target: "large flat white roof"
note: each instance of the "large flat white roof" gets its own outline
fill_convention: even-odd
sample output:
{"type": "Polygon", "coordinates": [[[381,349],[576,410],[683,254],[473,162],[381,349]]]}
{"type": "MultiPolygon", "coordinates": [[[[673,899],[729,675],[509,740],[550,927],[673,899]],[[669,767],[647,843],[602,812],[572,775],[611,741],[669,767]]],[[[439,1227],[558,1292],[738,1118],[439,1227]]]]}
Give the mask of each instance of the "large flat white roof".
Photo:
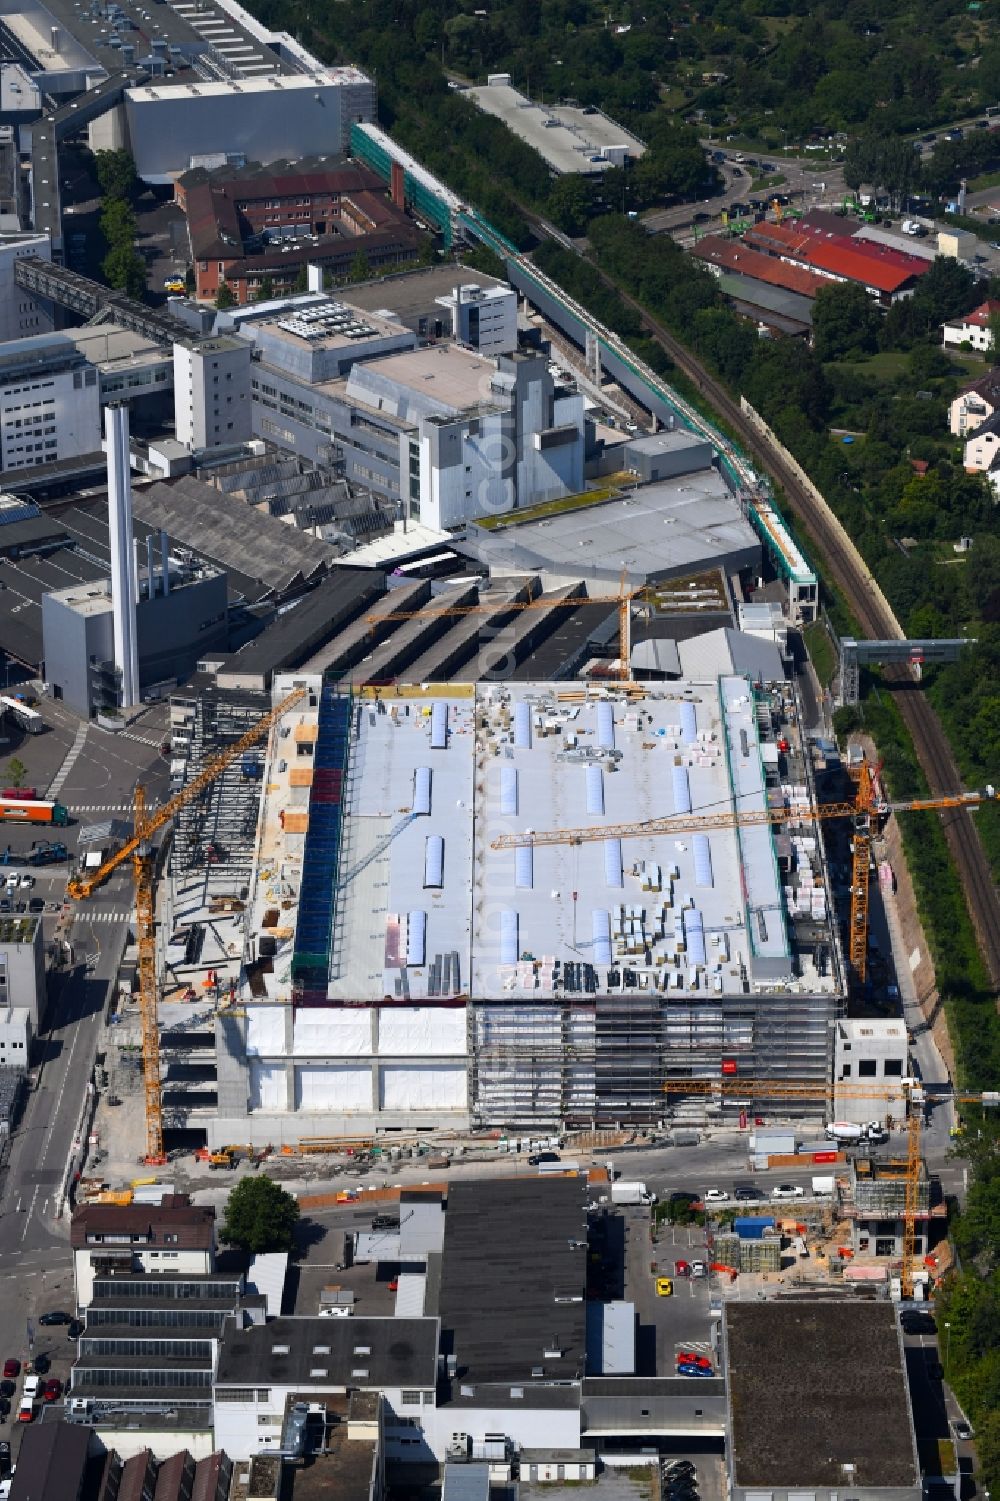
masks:
{"type": "MultiPolygon", "coordinates": [[[[342,832],[337,879],[328,894],[333,913],[327,994],[334,1003],[458,1003],[463,999],[554,999],[569,992],[656,991],[677,999],[730,997],[774,987],[830,992],[836,977],[818,972],[811,956],[816,943],[835,942],[822,893],[816,829],[808,822],[791,830],[794,862],[780,872],[772,826],[721,826],[700,834],[631,832],[605,840],[600,829],[676,814],[733,814],[804,801],[806,788],[780,782],[775,738],[760,740],[756,702],[748,678],[735,676],[651,685],[646,693],[572,683],[408,685],[356,694],[342,794],[342,832]],[[497,850],[498,836],[589,829],[596,837],[497,850]],[[812,923],[810,938],[793,953],[789,913],[812,923]]],[[[256,991],[258,999],[287,999],[291,993],[291,941],[297,920],[303,822],[292,829],[291,809],[307,810],[308,790],[290,799],[289,775],[307,763],[282,739],[273,742],[259,847],[262,876],[250,901],[255,924],[263,907],[281,904],[279,960],[256,991]]],[[[298,709],[296,724],[315,723],[315,711],[298,709]]],[[[780,731],[796,741],[794,725],[780,731]]]]}
{"type": "Polygon", "coordinates": [[[311,74],[274,74],[253,78],[242,78],[238,81],[218,81],[190,83],[159,82],[126,90],[129,101],[141,103],[172,101],[176,102],[186,99],[251,96],[275,92],[337,87],[369,83],[369,78],[355,66],[331,67],[311,74]]]}

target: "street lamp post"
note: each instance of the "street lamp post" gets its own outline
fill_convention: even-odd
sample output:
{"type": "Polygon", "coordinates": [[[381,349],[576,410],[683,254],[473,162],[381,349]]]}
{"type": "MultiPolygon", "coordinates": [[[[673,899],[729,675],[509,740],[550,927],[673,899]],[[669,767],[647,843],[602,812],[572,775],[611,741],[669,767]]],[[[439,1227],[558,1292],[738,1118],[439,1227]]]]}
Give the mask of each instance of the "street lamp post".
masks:
{"type": "Polygon", "coordinates": [[[945,1320],[944,1327],[946,1335],[945,1352],[945,1365],[947,1369],[949,1363],[950,1341],[950,1331],[951,1323],[945,1320]]]}

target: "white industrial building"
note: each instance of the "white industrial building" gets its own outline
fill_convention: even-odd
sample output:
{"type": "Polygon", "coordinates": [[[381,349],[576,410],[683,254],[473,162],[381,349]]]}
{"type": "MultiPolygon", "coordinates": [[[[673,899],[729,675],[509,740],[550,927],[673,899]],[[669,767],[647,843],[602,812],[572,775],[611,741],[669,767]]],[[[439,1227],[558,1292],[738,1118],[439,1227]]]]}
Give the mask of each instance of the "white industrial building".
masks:
{"type": "Polygon", "coordinates": [[[452,338],[486,355],[511,354],[517,347],[517,294],[512,288],[501,286],[482,287],[473,283],[456,285],[450,293],[434,300],[450,313],[452,338]]]}
{"type": "Polygon", "coordinates": [[[238,154],[263,165],[315,155],[338,155],[347,151],[352,123],[374,121],[376,92],[374,83],[356,66],[317,68],[307,73],[272,74],[232,81],[169,83],[160,80],[125,92],[128,137],[139,177],[152,184],[167,184],[189,169],[195,158],[238,154]]]}
{"type": "Polygon", "coordinates": [[[173,353],[173,378],[176,439],[190,451],[198,451],[245,442],[251,437],[250,369],[252,349],[250,344],[237,336],[224,335],[216,337],[175,342],[173,353]]]}
{"type": "Polygon", "coordinates": [[[98,372],[64,333],[45,333],[22,338],[0,345],[0,468],[4,471],[28,468],[99,451],[101,438],[98,372]]]}
{"type": "Polygon", "coordinates": [[[50,331],[52,327],[52,315],[50,310],[15,283],[14,272],[17,260],[28,257],[51,262],[51,241],[47,234],[26,233],[0,234],[0,344],[50,331]]]}
{"type": "Polygon", "coordinates": [[[0,1005],[0,1068],[11,1067],[27,1070],[30,1060],[32,1039],[34,1035],[30,1010],[25,1006],[8,1005],[0,1005]]]}
{"type": "MultiPolygon", "coordinates": [[[[27,1010],[31,1032],[36,1034],[45,1024],[46,994],[42,921],[37,916],[0,917],[0,1006],[27,1010]]],[[[20,1033],[13,1033],[11,1039],[19,1037],[20,1033]]]]}
{"type": "MultiPolygon", "coordinates": [[[[454,342],[417,347],[417,336],[393,315],[364,312],[330,298],[296,309],[290,316],[249,322],[244,333],[255,341],[258,358],[251,373],[254,435],[318,461],[335,445],[343,458],[345,478],[400,503],[406,515],[436,532],[583,490],[584,481],[584,403],[581,395],[554,382],[545,356],[520,352],[487,354],[454,342]]],[[[516,298],[488,299],[500,310],[496,323],[481,321],[475,333],[492,345],[509,345],[516,298]]],[[[466,318],[473,289],[466,285],[456,314],[470,339],[473,332],[466,318]]]]}
{"type": "MultiPolygon", "coordinates": [[[[817,829],[807,816],[734,829],[731,813],[804,805],[812,796],[811,771],[798,737],[792,689],[780,683],[755,692],[746,676],[649,684],[645,695],[530,682],[369,691],[356,698],[309,679],[318,707],[296,708],[271,744],[248,907],[248,959],[232,1012],[220,1011],[217,1027],[218,1114],[192,1110],[188,1124],[205,1125],[211,1141],[279,1141],[364,1130],[524,1123],[658,1122],[687,1107],[662,1093],[667,1079],[719,1078],[724,1071],[827,1081],[844,991],[839,943],[817,829]],[[706,832],[644,833],[640,825],[653,816],[717,814],[706,832]],[[534,847],[510,839],[535,831],[534,847]]],[[[277,678],[275,694],[289,692],[293,678],[277,678]]]]}
{"type": "Polygon", "coordinates": [[[903,1020],[878,1018],[850,1019],[838,1020],[835,1038],[834,1083],[835,1087],[834,1103],[837,1119],[862,1122],[891,1115],[898,1119],[904,1118],[906,1111],[904,1080],[909,1074],[908,1030],[903,1020]],[[866,1098],[853,1092],[865,1088],[867,1082],[875,1092],[883,1089],[887,1092],[866,1098]],[[839,1083],[845,1083],[845,1091],[835,1088],[839,1083]]]}

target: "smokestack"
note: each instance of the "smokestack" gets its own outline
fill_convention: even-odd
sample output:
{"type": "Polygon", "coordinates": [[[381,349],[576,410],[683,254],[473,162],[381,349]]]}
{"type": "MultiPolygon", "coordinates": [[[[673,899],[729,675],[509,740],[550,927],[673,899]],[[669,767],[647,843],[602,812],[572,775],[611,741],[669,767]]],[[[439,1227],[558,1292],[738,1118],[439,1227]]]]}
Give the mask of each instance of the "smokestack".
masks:
{"type": "Polygon", "coordinates": [[[122,706],[130,706],[140,701],[136,630],[136,566],[132,519],[129,449],[128,409],[124,403],[105,406],[105,441],[107,468],[114,652],[116,667],[120,670],[122,706]]]}
{"type": "Polygon", "coordinates": [[[169,552],[167,534],[165,529],[161,528],[160,533],[160,546],[163,589],[164,598],[170,593],[169,565],[169,552]]]}

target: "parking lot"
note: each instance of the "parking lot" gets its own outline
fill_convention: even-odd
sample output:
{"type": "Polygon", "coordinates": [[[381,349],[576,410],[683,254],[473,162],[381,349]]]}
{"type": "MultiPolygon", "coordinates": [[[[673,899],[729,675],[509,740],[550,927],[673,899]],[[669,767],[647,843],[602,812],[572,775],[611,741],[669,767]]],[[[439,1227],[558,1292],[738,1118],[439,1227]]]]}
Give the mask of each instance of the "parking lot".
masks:
{"type": "Polygon", "coordinates": [[[676,1262],[709,1261],[702,1228],[661,1226],[654,1242],[651,1236],[648,1209],[628,1209],[616,1217],[622,1222],[624,1239],[624,1297],[635,1304],[637,1316],[637,1376],[672,1376],[676,1374],[676,1356],[679,1350],[692,1350],[701,1355],[712,1357],[710,1314],[710,1278],[676,1276],[676,1262]],[[669,1297],[656,1294],[657,1275],[669,1275],[673,1280],[673,1293],[669,1297]]]}

